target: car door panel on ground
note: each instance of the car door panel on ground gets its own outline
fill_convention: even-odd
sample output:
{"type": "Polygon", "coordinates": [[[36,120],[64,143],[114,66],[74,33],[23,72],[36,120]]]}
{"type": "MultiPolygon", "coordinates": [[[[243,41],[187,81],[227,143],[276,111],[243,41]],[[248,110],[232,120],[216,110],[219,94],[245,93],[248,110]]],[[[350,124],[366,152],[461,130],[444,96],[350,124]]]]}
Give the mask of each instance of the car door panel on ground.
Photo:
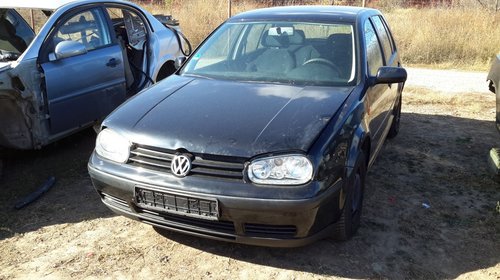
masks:
{"type": "Polygon", "coordinates": [[[121,47],[112,41],[112,37],[108,22],[100,7],[90,9],[78,12],[71,16],[55,29],[46,43],[55,46],[64,41],[77,41],[86,47],[86,53],[64,58],[57,58],[55,54],[51,54],[52,58],[41,64],[45,77],[45,83],[50,119],[51,133],[55,134],[87,124],[105,116],[125,100],[126,89],[124,67],[121,47]]]}

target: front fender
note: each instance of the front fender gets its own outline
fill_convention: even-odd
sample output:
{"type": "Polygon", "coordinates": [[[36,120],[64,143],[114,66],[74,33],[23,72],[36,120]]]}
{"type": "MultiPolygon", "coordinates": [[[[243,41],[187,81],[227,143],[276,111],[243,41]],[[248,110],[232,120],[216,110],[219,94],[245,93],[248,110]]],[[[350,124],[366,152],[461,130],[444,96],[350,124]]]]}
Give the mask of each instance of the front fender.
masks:
{"type": "MultiPolygon", "coordinates": [[[[354,132],[350,146],[348,152],[346,162],[346,177],[350,177],[353,169],[356,163],[357,159],[361,153],[365,153],[365,157],[369,157],[369,146],[370,140],[369,133],[364,125],[359,125],[354,132]]],[[[368,161],[368,158],[365,159],[368,161]]]]}
{"type": "Polygon", "coordinates": [[[315,163],[319,167],[315,178],[323,184],[324,189],[328,188],[341,178],[346,182],[351,175],[354,166],[359,153],[363,149],[363,144],[369,135],[365,118],[365,110],[364,105],[358,93],[352,93],[340,110],[334,117],[332,121],[324,131],[322,137],[318,138],[317,145],[309,152],[320,155],[315,163]]]}

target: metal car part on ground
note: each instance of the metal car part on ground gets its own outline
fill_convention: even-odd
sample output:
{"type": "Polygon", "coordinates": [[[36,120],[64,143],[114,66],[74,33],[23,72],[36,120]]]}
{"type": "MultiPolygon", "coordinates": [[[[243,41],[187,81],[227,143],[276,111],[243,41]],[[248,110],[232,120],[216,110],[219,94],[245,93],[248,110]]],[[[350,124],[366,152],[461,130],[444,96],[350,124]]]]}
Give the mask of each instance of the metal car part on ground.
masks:
{"type": "Polygon", "coordinates": [[[347,7],[325,7],[303,6],[269,8],[242,13],[228,20],[212,33],[175,74],[128,101],[104,120],[88,165],[92,181],[104,204],[117,213],[161,228],[219,240],[266,246],[300,246],[325,237],[347,240],[356,232],[360,224],[366,176],[387,137],[395,137],[399,131],[402,92],[407,73],[401,66],[397,47],[385,20],[378,10],[347,7]]]}
{"type": "Polygon", "coordinates": [[[167,28],[151,14],[139,6],[128,1],[110,0],[8,1],[0,0],[0,146],[18,149],[37,149],[68,135],[99,122],[129,97],[173,73],[176,59],[183,56],[182,42],[175,28],[167,28]],[[32,9],[40,11],[39,15],[47,18],[36,34],[20,13],[28,14],[32,9]]]}

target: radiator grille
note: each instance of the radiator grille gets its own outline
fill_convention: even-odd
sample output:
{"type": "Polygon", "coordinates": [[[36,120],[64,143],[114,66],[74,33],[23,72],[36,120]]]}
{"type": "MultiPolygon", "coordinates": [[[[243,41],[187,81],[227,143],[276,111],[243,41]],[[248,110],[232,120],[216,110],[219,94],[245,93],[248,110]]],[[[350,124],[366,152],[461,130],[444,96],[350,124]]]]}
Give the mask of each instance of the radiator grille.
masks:
{"type": "Polygon", "coordinates": [[[287,238],[291,238],[295,236],[297,232],[296,226],[290,225],[273,225],[255,224],[245,223],[244,226],[245,234],[250,236],[261,237],[287,238]]]}
{"type": "MultiPolygon", "coordinates": [[[[245,159],[234,157],[224,157],[201,154],[194,154],[193,156],[191,172],[187,176],[206,176],[226,179],[239,180],[243,180],[243,172],[245,159]]],[[[155,148],[137,145],[135,145],[131,151],[128,164],[148,169],[171,174],[171,170],[170,168],[172,160],[177,153],[176,151],[155,148]]]]}

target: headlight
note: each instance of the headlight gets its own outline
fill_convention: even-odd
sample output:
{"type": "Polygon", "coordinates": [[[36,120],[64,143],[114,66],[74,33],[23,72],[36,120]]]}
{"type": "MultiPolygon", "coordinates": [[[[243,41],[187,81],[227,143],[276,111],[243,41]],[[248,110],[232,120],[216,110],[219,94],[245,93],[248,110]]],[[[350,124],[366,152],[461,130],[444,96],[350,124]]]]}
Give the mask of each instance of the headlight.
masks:
{"type": "Polygon", "coordinates": [[[127,161],[129,157],[131,143],[127,139],[112,130],[108,129],[104,129],[98,134],[96,142],[96,147],[95,149],[98,155],[105,158],[116,162],[123,163],[127,161]]]}
{"type": "Polygon", "coordinates": [[[306,183],[312,179],[313,171],[312,163],[305,156],[299,155],[286,155],[282,156],[277,156],[259,159],[252,161],[248,168],[248,176],[251,181],[258,184],[290,185],[298,185],[306,183]]]}

